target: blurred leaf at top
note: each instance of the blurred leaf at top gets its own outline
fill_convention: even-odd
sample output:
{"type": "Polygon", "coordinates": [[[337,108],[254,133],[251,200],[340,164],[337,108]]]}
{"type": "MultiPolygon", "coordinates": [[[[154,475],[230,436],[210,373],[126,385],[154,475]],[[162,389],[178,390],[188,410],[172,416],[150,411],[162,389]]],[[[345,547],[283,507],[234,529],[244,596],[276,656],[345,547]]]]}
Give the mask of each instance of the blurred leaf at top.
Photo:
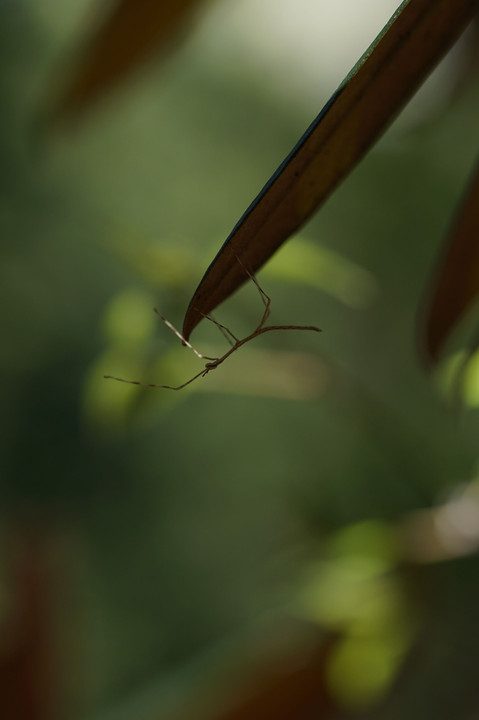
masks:
{"type": "Polygon", "coordinates": [[[455,221],[442,258],[439,263],[435,277],[429,290],[428,306],[426,312],[423,343],[427,361],[434,363],[438,358],[445,341],[454,327],[475,300],[479,292],[479,162],[455,221]]]}
{"type": "Polygon", "coordinates": [[[284,241],[288,239],[318,208],[356,165],[466,28],[479,8],[479,0],[465,0],[459,4],[456,0],[405,0],[369,49],[364,54],[275,173],[270,179],[236,225],[205,274],[190,303],[184,319],[183,334],[186,339],[203,317],[231,295],[248,277],[246,270],[253,272],[262,266],[284,241]]]}
{"type": "Polygon", "coordinates": [[[198,4],[198,0],[117,0],[82,54],[82,58],[77,67],[67,82],[66,87],[57,104],[54,114],[59,118],[74,120],[94,103],[104,97],[113,88],[123,82],[134,69],[158,52],[163,51],[171,45],[175,36],[198,4]]]}

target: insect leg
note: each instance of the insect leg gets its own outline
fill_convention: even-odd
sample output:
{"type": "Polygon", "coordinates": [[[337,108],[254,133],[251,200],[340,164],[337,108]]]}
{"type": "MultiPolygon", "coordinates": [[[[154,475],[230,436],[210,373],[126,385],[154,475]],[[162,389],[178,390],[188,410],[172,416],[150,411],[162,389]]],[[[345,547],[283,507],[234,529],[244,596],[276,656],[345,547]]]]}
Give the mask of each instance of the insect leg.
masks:
{"type": "Polygon", "coordinates": [[[197,374],[184,383],[178,386],[160,385],[149,383],[145,383],[137,381],[133,381],[109,375],[104,376],[105,379],[111,379],[128,384],[130,384],[148,388],[159,389],[163,389],[180,390],[188,385],[198,378],[207,374],[212,368],[206,367],[201,371],[197,374]]]}
{"type": "Polygon", "coordinates": [[[233,333],[230,329],[216,320],[212,315],[208,314],[203,314],[203,318],[207,319],[217,326],[220,331],[227,340],[232,346],[240,340],[233,334],[233,333]]]}
{"type": "Polygon", "coordinates": [[[181,333],[174,327],[172,323],[165,318],[155,307],[154,312],[159,316],[164,323],[182,342],[185,345],[193,351],[198,358],[208,360],[213,360],[217,359],[202,354],[189,342],[185,339],[181,333]]]}

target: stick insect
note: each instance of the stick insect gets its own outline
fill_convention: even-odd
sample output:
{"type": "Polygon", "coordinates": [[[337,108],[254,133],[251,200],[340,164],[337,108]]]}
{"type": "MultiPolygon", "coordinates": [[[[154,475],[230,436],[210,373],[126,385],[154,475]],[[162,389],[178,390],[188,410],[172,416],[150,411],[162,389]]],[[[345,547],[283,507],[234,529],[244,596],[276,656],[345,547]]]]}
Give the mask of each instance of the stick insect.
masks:
{"type": "Polygon", "coordinates": [[[208,314],[203,314],[204,318],[212,322],[226,338],[231,346],[221,357],[210,357],[201,353],[189,342],[183,336],[155,307],[154,311],[168,328],[199,358],[206,361],[203,369],[187,381],[177,386],[161,385],[129,380],[105,374],[104,379],[112,379],[117,381],[149,388],[160,389],[181,390],[189,385],[199,378],[204,377],[210,372],[215,369],[242,346],[266,332],[288,330],[301,330],[317,332],[321,332],[321,329],[315,326],[289,325],[266,325],[270,312],[271,299],[260,286],[254,275],[245,269],[250,278],[254,283],[258,290],[264,306],[264,311],[260,321],[255,330],[247,336],[241,339],[235,336],[231,330],[208,314]]]}

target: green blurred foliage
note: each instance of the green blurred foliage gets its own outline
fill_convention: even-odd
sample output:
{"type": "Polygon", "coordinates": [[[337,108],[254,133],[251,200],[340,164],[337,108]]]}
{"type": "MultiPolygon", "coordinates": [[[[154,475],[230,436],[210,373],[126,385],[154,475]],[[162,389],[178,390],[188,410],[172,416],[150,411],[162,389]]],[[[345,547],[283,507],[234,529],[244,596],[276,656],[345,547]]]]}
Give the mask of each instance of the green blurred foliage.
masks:
{"type": "MultiPolygon", "coordinates": [[[[478,661],[472,628],[477,627],[477,558],[404,573],[400,558],[374,572],[374,584],[344,585],[348,548],[334,566],[328,541],[370,517],[392,529],[410,511],[432,505],[458,482],[473,479],[477,464],[477,419],[473,411],[459,423],[445,405],[440,384],[423,374],[414,351],[415,313],[439,243],[470,167],[479,111],[477,86],[462,91],[437,113],[409,127],[395,126],[301,234],[276,256],[258,279],[272,298],[273,322],[320,325],[323,335],[272,334],[245,347],[219,369],[181,393],[147,390],[102,379],[108,373],[148,382],[184,382],[202,365],[151,312],[154,305],[178,327],[192,291],[222,240],[310,119],[226,54],[221,65],[195,35],[161,66],[154,66],[129,89],[68,134],[48,136],[38,130],[50,75],[61,57],[69,17],[53,2],[47,14],[65,19],[48,25],[33,2],[4,2],[0,4],[0,48],[1,140],[1,388],[2,520],[7,530],[26,517],[55,530],[64,555],[70,595],[63,613],[71,717],[126,717],[146,693],[152,712],[164,693],[188,694],[188,663],[267,616],[305,610],[299,599],[309,592],[305,575],[321,561],[324,593],[348,594],[357,605],[380,602],[386,635],[375,625],[369,637],[401,656],[417,641],[422,655],[404,692],[396,690],[388,717],[423,718],[429,695],[447,672],[446,699],[460,692],[466,713],[472,678],[463,668],[478,661]],[[164,678],[184,678],[176,692],[164,678]]],[[[251,333],[263,312],[260,297],[252,285],[223,307],[217,317],[239,334],[251,333]]],[[[192,338],[201,351],[223,353],[224,339],[205,323],[192,338]]],[[[333,669],[335,693],[341,698],[341,661],[348,670],[366,662],[355,645],[333,669]]],[[[443,700],[428,717],[464,717],[443,700]]],[[[348,708],[362,702],[368,690],[344,688],[348,708]]],[[[379,652],[381,669],[365,675],[369,684],[386,672],[379,652]]],[[[478,405],[471,379],[471,405],[478,405]]],[[[384,540],[374,540],[371,558],[384,540]]]]}

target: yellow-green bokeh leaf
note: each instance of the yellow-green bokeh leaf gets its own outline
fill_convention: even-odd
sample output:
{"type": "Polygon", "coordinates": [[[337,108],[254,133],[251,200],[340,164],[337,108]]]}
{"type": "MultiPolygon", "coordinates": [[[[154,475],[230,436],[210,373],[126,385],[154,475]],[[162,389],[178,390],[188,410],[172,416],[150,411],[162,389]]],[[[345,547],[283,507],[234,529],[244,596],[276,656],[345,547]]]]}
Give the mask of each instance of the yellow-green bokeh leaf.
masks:
{"type": "Polygon", "coordinates": [[[378,289],[377,284],[372,274],[366,270],[335,251],[300,237],[296,237],[293,245],[286,245],[272,259],[265,270],[266,274],[289,281],[309,285],[329,294],[347,306],[355,308],[369,304],[376,294],[378,289]]]}

